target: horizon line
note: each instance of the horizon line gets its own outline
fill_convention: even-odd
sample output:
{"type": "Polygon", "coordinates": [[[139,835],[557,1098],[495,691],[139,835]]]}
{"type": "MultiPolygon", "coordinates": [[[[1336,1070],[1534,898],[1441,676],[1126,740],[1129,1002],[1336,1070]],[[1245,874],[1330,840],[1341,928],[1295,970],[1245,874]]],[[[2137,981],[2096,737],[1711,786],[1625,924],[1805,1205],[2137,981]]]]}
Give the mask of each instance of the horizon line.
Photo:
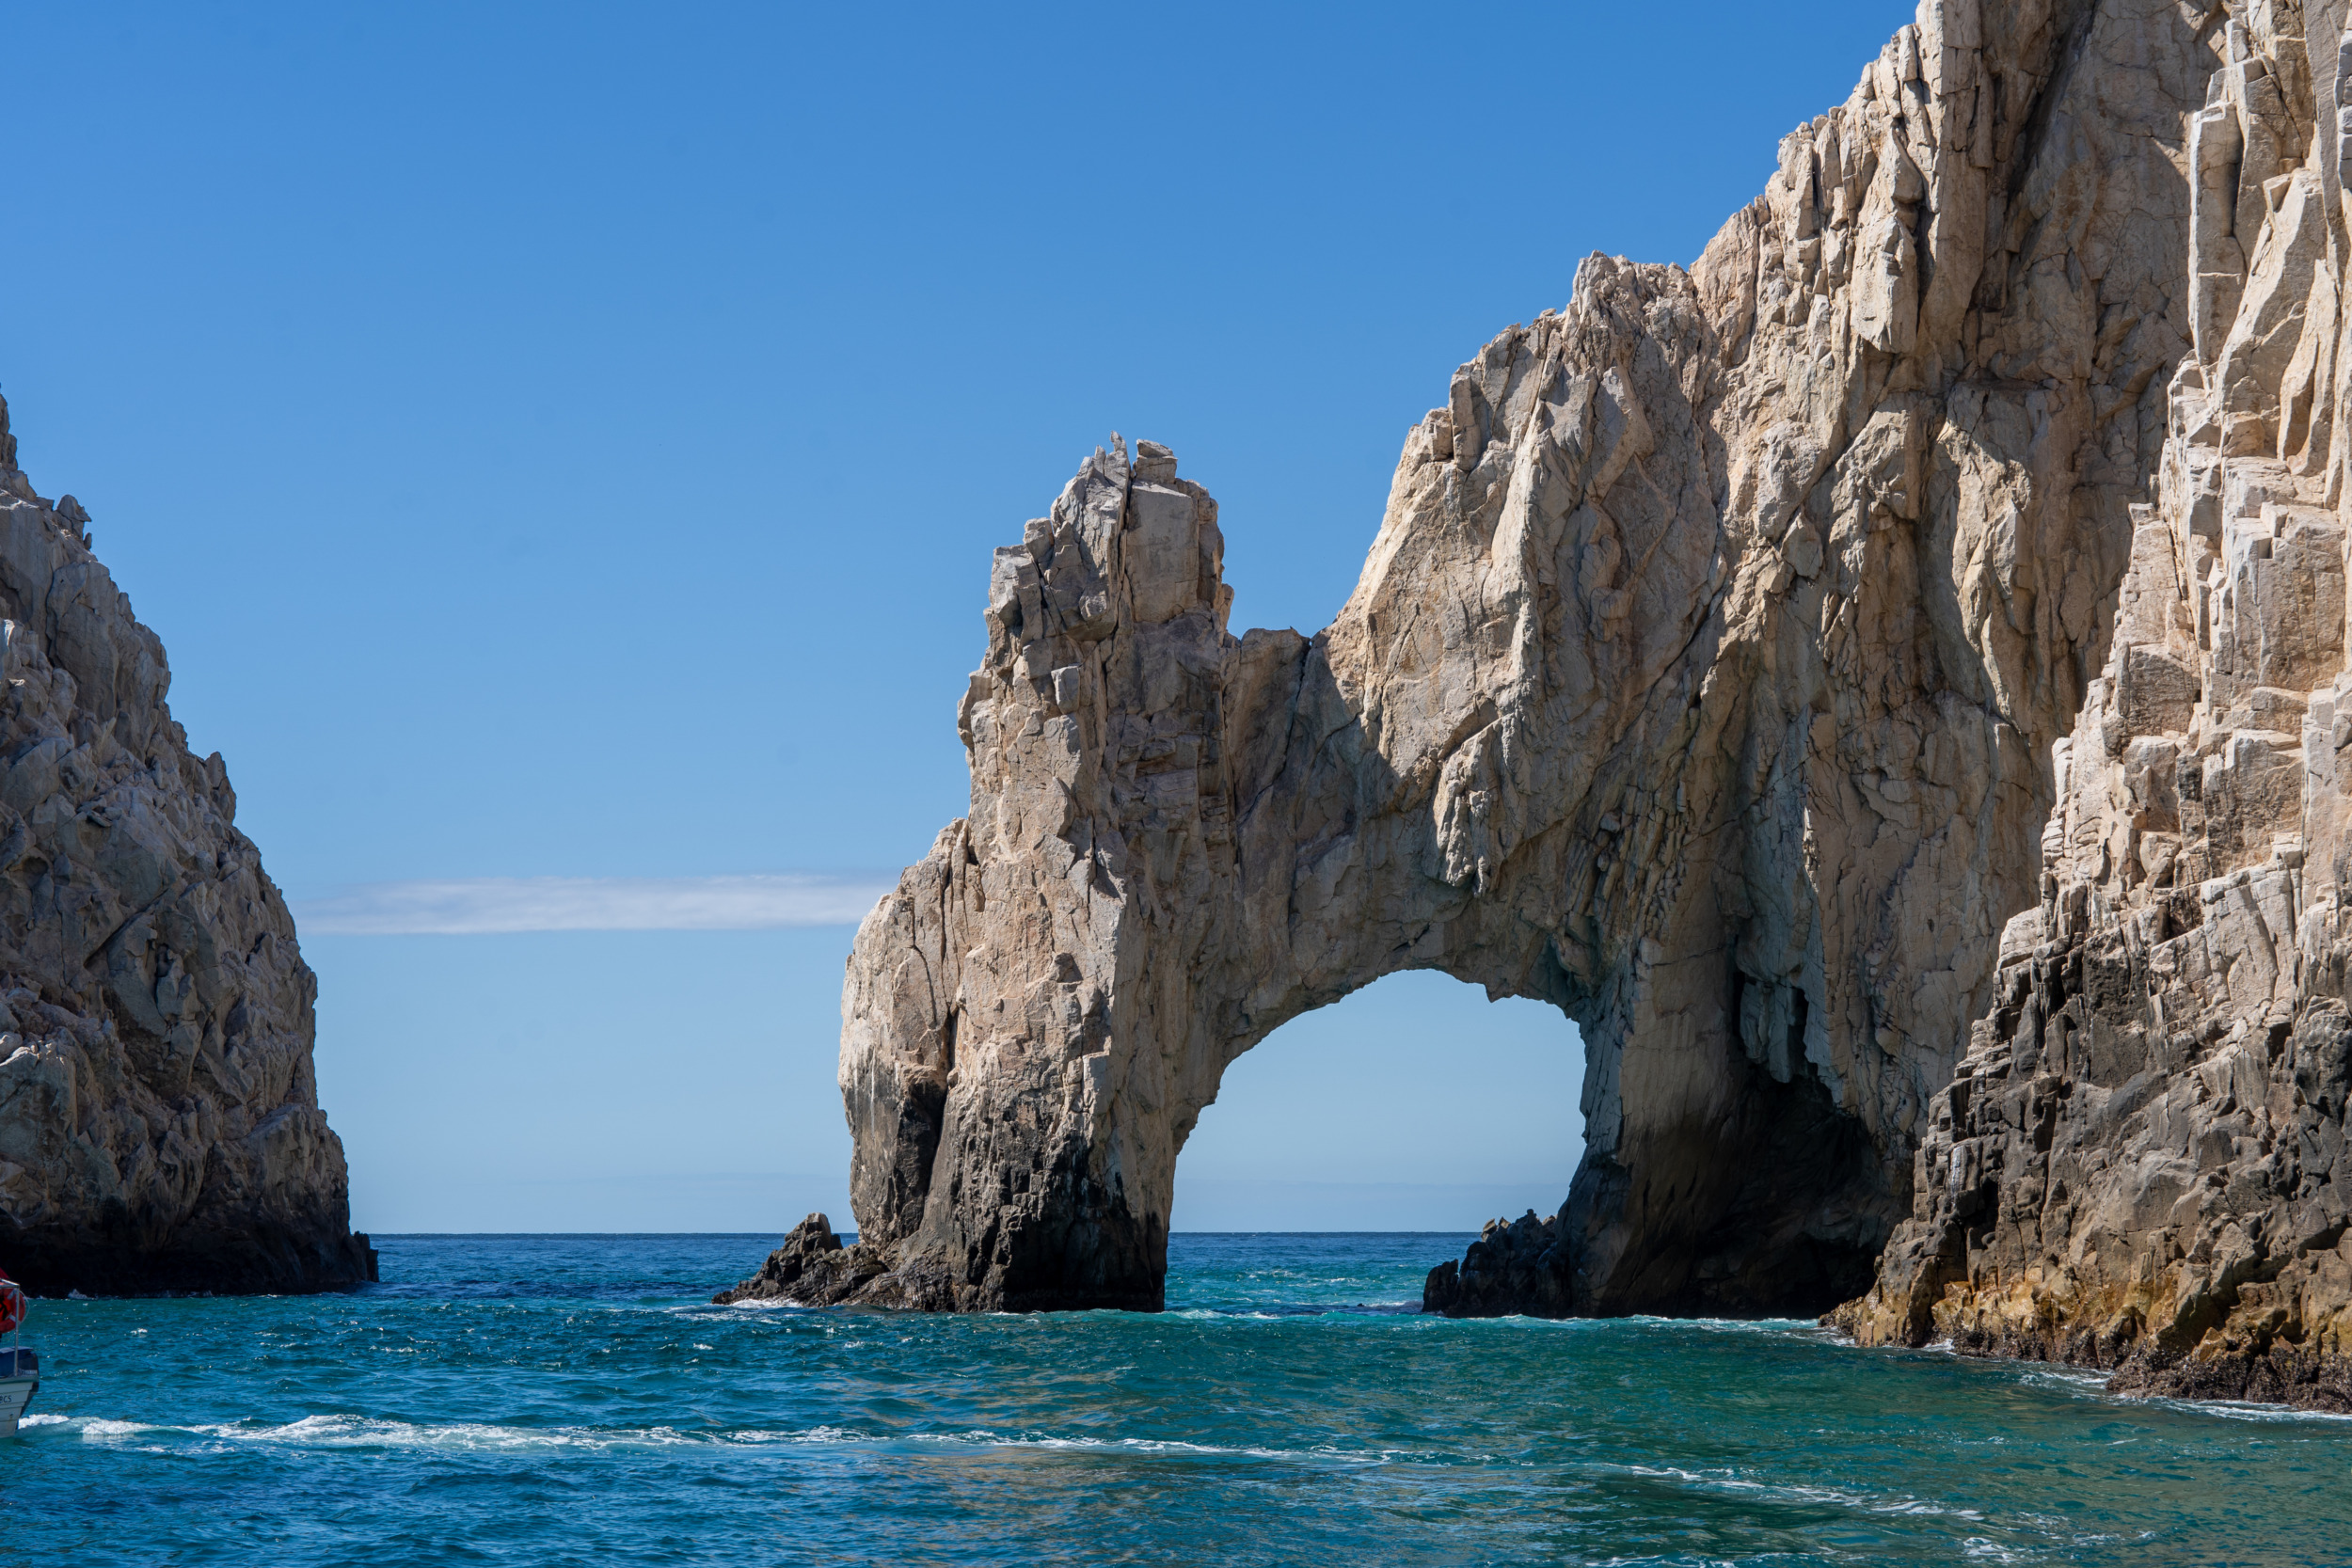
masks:
{"type": "MultiPolygon", "coordinates": [[[[357,1231],[374,1239],[415,1239],[529,1237],[533,1238],[718,1238],[760,1237],[787,1233],[803,1221],[777,1230],[676,1231],[673,1230],[597,1231],[567,1230],[505,1230],[357,1231]]],[[[1326,1236],[1368,1235],[1400,1236],[1477,1234],[1477,1226],[1454,1229],[1408,1228],[1405,1229],[1325,1228],[1317,1229],[1170,1229],[1168,1236],[1326,1236]]],[[[834,1235],[859,1235],[854,1227],[835,1227],[834,1235]]]]}

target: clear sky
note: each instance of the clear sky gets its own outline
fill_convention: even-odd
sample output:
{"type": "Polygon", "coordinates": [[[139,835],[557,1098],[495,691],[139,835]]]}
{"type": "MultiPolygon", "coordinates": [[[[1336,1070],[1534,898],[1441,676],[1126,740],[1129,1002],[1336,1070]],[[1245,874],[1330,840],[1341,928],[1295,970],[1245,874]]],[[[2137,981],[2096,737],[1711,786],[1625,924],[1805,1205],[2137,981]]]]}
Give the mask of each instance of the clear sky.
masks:
{"type": "MultiPolygon", "coordinates": [[[[100,554],[171,652],[174,709],[199,752],[218,748],[321,978],[318,1080],[352,1163],[355,1222],[373,1229],[773,1229],[819,1206],[846,1227],[846,1143],[834,1080],[843,907],[920,854],[967,798],[952,709],[977,655],[988,563],[1111,430],[1165,442],[1220,499],[1235,624],[1320,627],[1353,587],[1404,434],[1486,338],[1566,298],[1577,260],[1595,249],[1685,263],[1771,174],[1779,135],[1838,100],[1910,8],[1892,0],[1460,7],[621,7],[572,4],[10,6],[7,183],[17,238],[0,252],[0,380],[35,483],[86,503],[100,554]]],[[[1184,1159],[1177,1228],[1470,1227],[1491,1213],[1558,1205],[1581,1146],[1575,1031],[1553,1010],[1411,974],[1292,1024],[1236,1066],[1184,1159]]]]}

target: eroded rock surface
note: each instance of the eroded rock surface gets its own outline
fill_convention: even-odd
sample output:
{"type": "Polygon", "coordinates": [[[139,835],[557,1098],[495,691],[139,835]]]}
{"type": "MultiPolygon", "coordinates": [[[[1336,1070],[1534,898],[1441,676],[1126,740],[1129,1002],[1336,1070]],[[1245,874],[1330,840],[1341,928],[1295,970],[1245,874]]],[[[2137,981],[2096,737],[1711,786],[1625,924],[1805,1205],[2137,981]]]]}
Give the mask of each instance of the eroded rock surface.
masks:
{"type": "Polygon", "coordinates": [[[2056,748],[2058,805],[2044,832],[2040,902],[2008,923],[1991,1012],[1977,1023],[1955,1082],[1936,1099],[1915,1167],[1914,1217],[1893,1239],[1872,1292],[1836,1316],[1866,1340],[1915,1343],[1944,1336],[1961,1347],[2118,1369],[2121,1386],[2352,1409],[2352,1154],[2344,1134],[2352,1069],[2347,894],[2352,678],[2344,673],[2346,380],[2342,297],[2346,230],[2341,174],[2348,134],[2336,86],[2352,55],[2343,4],[2235,6],[2216,35],[2223,61],[2192,124],[2187,167],[2196,176],[2188,277],[2195,345],[2172,379],[2152,505],[2137,508],[2109,650],[2071,736],[2056,748]]]}
{"type": "Polygon", "coordinates": [[[312,1069],[314,978],[296,949],[293,922],[253,844],[232,825],[236,801],[219,754],[196,758],[165,703],[169,677],[163,649],[89,549],[88,516],[72,497],[43,500],[22,471],[0,410],[0,1265],[35,1293],[301,1291],[373,1278],[373,1253],[349,1227],[345,1157],[318,1105],[312,1069]]]}
{"type": "Polygon", "coordinates": [[[849,1296],[941,1308],[1159,1305],[1175,1158],[1228,1063],[1285,1021],[1398,969],[1425,968],[1560,1006],[1584,1031],[1588,1149],[1534,1281],[1429,1302],[1447,1311],[1818,1310],[1866,1288],[1887,1233],[1912,1210],[1913,1155],[1994,987],[1998,932],[2039,891],[2039,830],[2057,796],[2050,759],[2109,651],[2108,619],[2166,431],[2166,383],[2190,344],[2188,122],[2204,106],[2223,29],[2203,8],[2157,0],[2062,4],[1933,0],[1866,71],[1850,101],[1788,136],[1766,196],[1732,218],[1692,269],[1588,260],[1566,306],[1488,343],[1406,440],[1379,532],[1354,595],[1323,633],[1227,632],[1216,508],[1160,448],[1103,450],[994,568],[984,658],[961,707],[973,805],[861,927],[846,983],[842,1081],[856,1145],[851,1194],[873,1272],[849,1296]]]}
{"type": "Polygon", "coordinates": [[[2352,66],[2343,0],[1928,0],[1840,106],[1784,140],[1778,175],[1689,271],[1592,259],[1565,309],[1498,337],[1409,436],[1359,588],[1324,633],[1226,633],[1216,508],[1159,448],[1102,451],[995,570],[986,657],[961,709],[974,803],[861,928],[849,974],[842,1058],[863,1261],[811,1296],[954,1308],[1158,1304],[1175,1156],[1227,1063],[1285,1020],[1399,968],[1428,968],[1562,1006],[1586,1039],[1588,1150],[1560,1214],[1493,1225],[1465,1259],[1432,1271],[1424,1306],[1454,1314],[1820,1309],[1871,1342],[1927,1340],[2117,1369],[2125,1386],[2352,1405],[2351,990],[2347,990],[2345,563],[2344,163],[2352,133],[2336,84],[2352,66]]]}

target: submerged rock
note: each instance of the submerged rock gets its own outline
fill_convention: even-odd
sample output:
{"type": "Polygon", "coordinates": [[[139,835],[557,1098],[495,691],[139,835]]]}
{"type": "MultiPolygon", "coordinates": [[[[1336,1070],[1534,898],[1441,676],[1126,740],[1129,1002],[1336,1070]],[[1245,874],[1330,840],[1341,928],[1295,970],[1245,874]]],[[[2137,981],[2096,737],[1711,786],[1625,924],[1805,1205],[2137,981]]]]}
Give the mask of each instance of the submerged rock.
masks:
{"type": "Polygon", "coordinates": [[[316,979],[299,956],[293,921],[254,845],[233,826],[235,797],[219,753],[198,759],[165,702],[169,677],[164,651],[91,551],[87,512],[70,496],[43,500],[20,467],[0,402],[0,1266],[37,1294],[306,1291],[374,1278],[374,1252],[349,1227],[345,1156],[317,1102],[312,1063],[316,979]]]}

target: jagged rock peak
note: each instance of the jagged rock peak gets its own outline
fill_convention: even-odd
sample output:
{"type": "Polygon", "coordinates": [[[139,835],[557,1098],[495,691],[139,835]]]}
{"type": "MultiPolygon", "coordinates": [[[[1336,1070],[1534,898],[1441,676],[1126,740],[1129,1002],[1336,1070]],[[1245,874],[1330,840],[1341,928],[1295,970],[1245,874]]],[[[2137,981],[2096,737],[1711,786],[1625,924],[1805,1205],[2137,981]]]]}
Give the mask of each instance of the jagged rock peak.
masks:
{"type": "Polygon", "coordinates": [[[1689,269],[1589,258],[1566,305],[1489,342],[1406,438],[1382,524],[1351,600],[1323,634],[1226,633],[1215,503],[1197,486],[1099,454],[995,564],[983,659],[961,708],[973,805],[861,927],[846,984],[843,1063],[861,1243],[887,1264],[863,1296],[955,1307],[1158,1303],[1175,1156],[1230,1061],[1283,1022],[1401,968],[1427,968],[1561,1006],[1584,1031],[1588,1148],[1532,1290],[1488,1288],[1473,1257],[1431,1291],[1438,1309],[1815,1311],[1860,1291],[1909,1200],[1915,1146],[1992,990],[2001,924],[2034,898],[2052,745],[2074,723],[2165,423],[2165,380],[2187,345],[2185,128],[2211,73],[2200,20],[2153,6],[1935,3],[1870,65],[1849,101],[1782,142],[1779,173],[1689,269]]]}
{"type": "Polygon", "coordinates": [[[234,827],[235,798],[219,753],[198,759],[165,702],[170,677],[162,647],[89,549],[88,515],[71,496],[45,501],[21,469],[0,401],[0,1265],[35,1293],[297,1291],[348,1285],[373,1277],[373,1252],[349,1229],[345,1156],[318,1105],[312,1067],[314,977],[299,955],[292,920],[252,842],[234,827]]]}
{"type": "Polygon", "coordinates": [[[1406,437],[1381,527],[1351,600],[1323,634],[1226,633],[1215,506],[1196,485],[1099,452],[994,569],[984,657],[960,709],[973,802],[860,928],[845,988],[842,1064],[865,1269],[847,1296],[938,1308],[1159,1304],[1175,1156],[1230,1060],[1286,1020],[1400,968],[1427,968],[1561,1006],[1584,1032],[1587,1150],[1561,1212],[1501,1226],[1429,1278],[1425,1306],[1454,1313],[1839,1310],[1857,1334],[2117,1365],[2140,1385],[2329,1402],[2344,1388],[2347,1040],[2337,744],[2344,710],[2342,0],[1927,0],[1840,104],[1782,140],[1778,172],[1688,269],[1588,259],[1565,306],[1489,342],[1406,437]]]}

